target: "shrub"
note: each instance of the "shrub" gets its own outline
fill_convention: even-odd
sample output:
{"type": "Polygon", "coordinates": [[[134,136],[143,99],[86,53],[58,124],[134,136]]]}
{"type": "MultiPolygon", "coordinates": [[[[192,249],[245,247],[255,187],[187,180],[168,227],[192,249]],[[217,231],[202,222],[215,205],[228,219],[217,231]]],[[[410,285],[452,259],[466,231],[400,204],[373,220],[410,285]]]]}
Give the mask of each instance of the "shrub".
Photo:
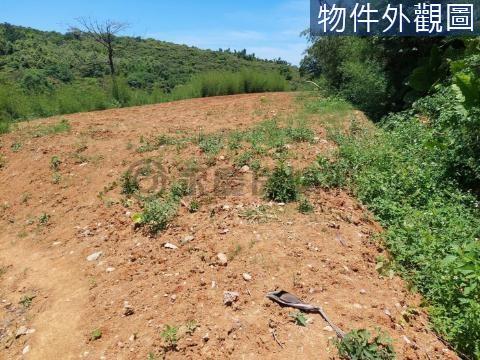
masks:
{"type": "Polygon", "coordinates": [[[10,130],[10,122],[5,120],[1,121],[0,119],[0,134],[5,134],[9,132],[10,130]]]}
{"type": "Polygon", "coordinates": [[[374,117],[382,117],[385,105],[380,99],[387,99],[387,81],[380,65],[373,61],[362,62],[358,61],[348,61],[343,64],[341,70],[344,78],[344,82],[340,92],[342,96],[356,105],[370,115],[374,117]]]}
{"type": "Polygon", "coordinates": [[[223,147],[223,139],[221,135],[216,134],[204,135],[200,135],[198,141],[198,145],[203,152],[208,155],[216,155],[223,147]]]}
{"type": "Polygon", "coordinates": [[[327,188],[345,186],[347,179],[347,170],[344,163],[340,159],[334,162],[320,155],[315,163],[303,172],[301,179],[302,185],[306,187],[316,187],[327,188]]]}
{"type": "Polygon", "coordinates": [[[170,222],[176,215],[178,208],[177,203],[171,199],[163,200],[154,199],[152,200],[147,200],[144,206],[142,213],[134,215],[134,222],[139,225],[148,226],[149,230],[152,235],[156,235],[161,231],[165,230],[170,222]]]}
{"type": "Polygon", "coordinates": [[[369,331],[363,329],[358,330],[354,330],[345,335],[344,339],[335,341],[339,354],[342,359],[355,360],[392,360],[396,358],[396,355],[392,344],[392,340],[385,333],[378,329],[376,334],[372,336],[369,331]]]}
{"type": "Polygon", "coordinates": [[[135,178],[129,170],[122,175],[121,180],[122,194],[127,195],[131,195],[138,191],[139,189],[139,185],[136,178],[135,178]]]}
{"type": "Polygon", "coordinates": [[[50,165],[51,169],[54,171],[58,171],[60,168],[60,164],[61,166],[62,161],[58,156],[54,156],[51,158],[50,165]]]}
{"type": "Polygon", "coordinates": [[[268,179],[265,185],[265,197],[270,200],[278,202],[282,202],[286,203],[295,201],[298,197],[298,180],[292,169],[283,163],[275,168],[272,175],[268,179]]]}
{"type": "Polygon", "coordinates": [[[300,201],[298,209],[300,213],[304,214],[308,214],[313,212],[315,208],[313,204],[308,201],[308,199],[304,198],[300,201]]]}

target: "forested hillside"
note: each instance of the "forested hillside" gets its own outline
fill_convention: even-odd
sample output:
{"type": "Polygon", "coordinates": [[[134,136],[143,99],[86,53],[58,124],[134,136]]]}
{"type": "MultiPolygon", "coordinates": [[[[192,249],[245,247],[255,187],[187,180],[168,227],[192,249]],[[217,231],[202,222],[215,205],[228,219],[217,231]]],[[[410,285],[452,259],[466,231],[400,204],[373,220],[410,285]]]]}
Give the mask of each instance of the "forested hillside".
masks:
{"type": "Polygon", "coordinates": [[[5,129],[6,121],[65,113],[156,102],[177,98],[286,89],[288,81],[296,77],[297,70],[282,60],[261,60],[243,50],[239,52],[206,50],[149,39],[129,37],[116,37],[114,41],[115,52],[114,56],[119,94],[113,94],[106,50],[87,34],[73,30],[67,33],[47,32],[2,23],[0,27],[0,118],[5,129]],[[206,76],[195,76],[212,72],[219,77],[227,88],[204,89],[206,76]],[[189,88],[179,89],[179,85],[188,84],[189,88]]]}

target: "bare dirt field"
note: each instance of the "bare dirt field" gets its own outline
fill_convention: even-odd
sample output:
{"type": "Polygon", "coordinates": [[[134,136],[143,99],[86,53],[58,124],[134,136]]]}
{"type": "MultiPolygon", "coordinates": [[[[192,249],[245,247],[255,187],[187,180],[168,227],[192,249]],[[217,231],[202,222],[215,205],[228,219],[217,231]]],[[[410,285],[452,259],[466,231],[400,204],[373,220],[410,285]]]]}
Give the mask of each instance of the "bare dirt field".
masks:
{"type": "MultiPolygon", "coordinates": [[[[297,210],[298,204],[278,204],[266,202],[261,193],[261,180],[256,180],[251,169],[234,167],[234,151],[225,147],[209,158],[195,143],[180,145],[165,144],[146,151],[137,151],[153,136],[164,135],[173,138],[211,133],[226,134],[234,130],[244,130],[271,118],[288,119],[298,110],[299,104],[292,93],[272,93],[191,100],[148,106],[69,115],[24,123],[17,130],[0,138],[3,162],[0,171],[0,359],[330,359],[338,357],[333,341],[335,335],[319,315],[308,314],[308,326],[298,326],[291,315],[295,310],[280,307],[264,297],[267,292],[283,288],[309,303],[321,306],[342,330],[380,327],[391,335],[399,359],[457,359],[429,328],[427,316],[420,306],[421,298],[407,290],[407,284],[398,277],[380,276],[376,269],[377,257],[385,254],[374,238],[381,230],[366,210],[342,190],[315,190],[307,195],[315,207],[314,213],[304,215],[297,210]],[[195,166],[202,187],[184,199],[176,217],[166,229],[154,237],[134,226],[131,216],[140,210],[134,198],[128,200],[118,184],[123,173],[134,164],[143,164],[147,158],[160,164],[168,181],[181,177],[183,172],[195,166]],[[214,174],[229,169],[243,191],[219,193],[214,174]],[[177,328],[176,346],[169,347],[162,334],[168,325],[177,328]],[[66,132],[44,130],[66,118],[71,129],[66,132]],[[225,291],[239,293],[232,304],[224,305],[225,291]],[[190,212],[187,205],[192,199],[199,203],[198,212],[190,212]]],[[[288,145],[292,164],[297,168],[306,167],[316,156],[332,147],[327,138],[320,113],[315,120],[316,142],[288,145]]],[[[272,167],[275,163],[265,159],[261,166],[272,167]]]]}

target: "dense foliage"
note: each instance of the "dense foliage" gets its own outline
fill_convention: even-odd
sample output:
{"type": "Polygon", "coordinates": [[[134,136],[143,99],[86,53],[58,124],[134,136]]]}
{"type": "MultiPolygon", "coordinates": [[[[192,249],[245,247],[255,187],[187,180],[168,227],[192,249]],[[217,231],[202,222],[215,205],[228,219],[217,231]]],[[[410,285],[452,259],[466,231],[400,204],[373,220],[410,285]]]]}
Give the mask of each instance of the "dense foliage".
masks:
{"type": "Polygon", "coordinates": [[[258,59],[245,51],[233,52],[229,50],[211,51],[149,39],[126,37],[115,37],[116,88],[112,83],[106,53],[102,46],[86,35],[79,32],[66,33],[46,32],[0,23],[0,133],[6,131],[9,121],[50,115],[158,102],[189,97],[277,90],[285,90],[288,81],[298,76],[296,70],[280,59],[271,61],[258,59]]]}
{"type": "MultiPolygon", "coordinates": [[[[366,129],[354,121],[347,134],[337,134],[334,138],[340,146],[333,162],[321,159],[304,174],[304,183],[319,186],[349,186],[359,199],[369,207],[386,229],[385,241],[399,268],[423,295],[429,308],[433,325],[465,358],[480,358],[480,217],[478,196],[480,192],[480,38],[435,39],[345,38],[315,40],[301,70],[322,79],[328,90],[346,98],[368,112],[380,124],[376,129],[366,129]],[[400,109],[404,111],[386,114],[391,111],[400,109]]],[[[316,105],[309,105],[310,109],[321,111],[323,105],[328,106],[329,100],[316,101],[316,105]]]]}

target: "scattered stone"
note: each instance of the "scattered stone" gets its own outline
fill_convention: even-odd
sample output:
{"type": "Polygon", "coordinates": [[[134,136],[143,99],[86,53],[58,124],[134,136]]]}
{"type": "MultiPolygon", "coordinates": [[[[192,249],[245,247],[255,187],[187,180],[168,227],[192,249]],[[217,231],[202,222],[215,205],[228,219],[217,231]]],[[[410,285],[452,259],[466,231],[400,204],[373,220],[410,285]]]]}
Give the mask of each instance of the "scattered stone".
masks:
{"type": "Polygon", "coordinates": [[[131,342],[135,342],[133,341],[137,340],[137,334],[133,334],[129,337],[129,341],[131,342]]]}
{"type": "Polygon", "coordinates": [[[412,344],[412,343],[408,337],[404,335],[403,334],[402,338],[405,342],[407,345],[411,346],[412,344]]]}
{"type": "Polygon", "coordinates": [[[207,285],[207,281],[203,278],[201,278],[200,281],[200,285],[202,286],[206,286],[207,285]]]}
{"type": "Polygon", "coordinates": [[[225,235],[229,233],[229,229],[223,229],[219,231],[219,234],[224,235],[225,235]]]}
{"type": "Polygon", "coordinates": [[[225,159],[225,155],[224,157],[223,155],[219,157],[219,160],[224,161],[225,159]]]}
{"type": "Polygon", "coordinates": [[[186,236],[182,241],[183,244],[186,244],[194,240],[195,238],[196,237],[189,235],[191,236],[186,236]]]}
{"type": "Polygon", "coordinates": [[[228,258],[226,254],[222,253],[220,253],[217,255],[218,263],[223,266],[227,266],[228,262],[228,258]]]}
{"type": "Polygon", "coordinates": [[[130,316],[134,314],[134,308],[126,302],[125,302],[124,306],[123,313],[125,316],[130,316]]]}
{"type": "Polygon", "coordinates": [[[22,353],[23,355],[27,354],[30,350],[31,349],[30,346],[31,345],[27,345],[23,348],[22,353]]]}
{"type": "Polygon", "coordinates": [[[252,276],[248,273],[243,273],[242,276],[244,280],[248,282],[252,280],[252,276]]]}
{"type": "Polygon", "coordinates": [[[18,338],[24,335],[27,335],[28,332],[28,328],[25,326],[21,326],[21,327],[17,329],[16,336],[16,338],[18,338]]]}
{"type": "Polygon", "coordinates": [[[97,261],[103,254],[103,252],[101,251],[97,252],[96,252],[90,255],[86,258],[88,260],[86,261],[92,262],[97,261]]]}
{"type": "Polygon", "coordinates": [[[239,293],[235,292],[227,291],[225,291],[223,301],[224,305],[229,306],[230,306],[235,302],[236,302],[239,296],[239,293]]]}
{"type": "Polygon", "coordinates": [[[208,342],[210,338],[209,335],[209,333],[206,333],[202,338],[202,339],[204,342],[208,342]]]}
{"type": "Polygon", "coordinates": [[[325,326],[323,329],[323,331],[329,332],[333,332],[334,331],[332,327],[330,326],[325,326]]]}
{"type": "Polygon", "coordinates": [[[170,298],[172,302],[175,302],[177,298],[178,297],[174,294],[175,295],[171,295],[170,298]]]}
{"type": "Polygon", "coordinates": [[[365,289],[361,289],[360,292],[360,294],[365,295],[366,294],[366,290],[365,289]]]}
{"type": "Polygon", "coordinates": [[[108,267],[106,270],[107,273],[110,273],[115,271],[115,268],[113,267],[108,267]]]}
{"type": "Polygon", "coordinates": [[[391,318],[392,316],[391,312],[387,309],[384,310],[385,315],[386,315],[391,318]]]}
{"type": "Polygon", "coordinates": [[[62,244],[61,241],[57,241],[52,244],[54,246],[58,246],[62,244]]]}
{"type": "Polygon", "coordinates": [[[246,173],[250,171],[250,167],[247,165],[243,166],[241,169],[241,173],[246,173]]]}
{"type": "Polygon", "coordinates": [[[166,243],[164,246],[164,248],[174,250],[178,249],[179,248],[175,245],[170,243],[166,243]]]}
{"type": "Polygon", "coordinates": [[[352,305],[354,306],[353,307],[357,309],[362,309],[362,306],[360,304],[356,303],[352,305]]]}

